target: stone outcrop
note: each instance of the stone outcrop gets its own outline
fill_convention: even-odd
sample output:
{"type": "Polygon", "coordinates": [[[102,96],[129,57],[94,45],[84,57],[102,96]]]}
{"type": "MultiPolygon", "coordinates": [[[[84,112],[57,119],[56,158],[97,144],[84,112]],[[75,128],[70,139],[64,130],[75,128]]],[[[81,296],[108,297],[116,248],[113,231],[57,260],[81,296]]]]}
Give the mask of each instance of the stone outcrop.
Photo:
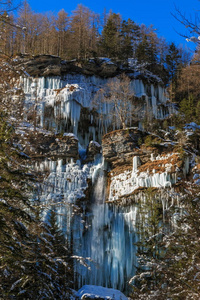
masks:
{"type": "MultiPolygon", "coordinates": [[[[135,200],[136,195],[144,189],[153,188],[159,189],[166,188],[170,188],[179,186],[181,182],[185,182],[188,178],[190,169],[191,154],[178,145],[179,144],[171,141],[167,141],[157,135],[146,133],[135,128],[132,128],[124,130],[118,130],[108,133],[103,137],[102,148],[104,159],[108,162],[109,166],[107,193],[107,197],[108,201],[114,201],[135,200]]],[[[195,183],[199,179],[199,175],[197,171],[195,171],[195,183]]]]}
{"type": "Polygon", "coordinates": [[[75,135],[71,134],[69,134],[62,136],[58,136],[51,134],[46,135],[40,132],[35,132],[27,134],[23,138],[23,142],[21,143],[25,144],[25,148],[23,150],[25,153],[31,157],[45,157],[68,158],[72,158],[75,160],[79,159],[78,146],[78,140],[75,135]]]}
{"type": "Polygon", "coordinates": [[[101,145],[95,141],[90,141],[90,142],[87,148],[86,153],[86,160],[85,158],[84,163],[87,163],[93,161],[96,155],[101,153],[101,145]]]}
{"type": "Polygon", "coordinates": [[[146,134],[138,129],[139,128],[128,128],[130,129],[112,131],[104,136],[102,140],[102,147],[103,155],[106,161],[109,162],[112,168],[123,166],[125,169],[129,166],[133,167],[132,166],[132,159],[134,155],[138,155],[140,151],[139,146],[140,140],[144,140],[143,139],[146,134]]]}
{"type": "Polygon", "coordinates": [[[113,61],[101,59],[99,58],[95,58],[97,59],[91,59],[83,65],[82,72],[86,75],[95,75],[93,74],[103,77],[111,77],[117,75],[119,69],[116,63],[111,62],[113,61]]]}
{"type": "Polygon", "coordinates": [[[40,55],[36,56],[24,55],[19,55],[21,56],[17,56],[11,61],[14,66],[16,70],[21,70],[26,72],[31,76],[36,76],[34,77],[43,76],[57,76],[61,75],[61,59],[58,57],[50,55],[40,55]]]}
{"type": "Polygon", "coordinates": [[[81,73],[87,75],[91,75],[89,76],[96,75],[102,77],[112,77],[120,73],[120,69],[117,64],[107,59],[100,58],[92,59],[83,62],[79,62],[75,60],[67,61],[63,60],[59,57],[50,55],[41,55],[35,56],[25,55],[21,55],[15,57],[12,61],[12,65],[14,65],[15,69],[21,72],[22,71],[27,72],[31,76],[35,77],[60,76],[64,75],[68,73],[81,73]]]}

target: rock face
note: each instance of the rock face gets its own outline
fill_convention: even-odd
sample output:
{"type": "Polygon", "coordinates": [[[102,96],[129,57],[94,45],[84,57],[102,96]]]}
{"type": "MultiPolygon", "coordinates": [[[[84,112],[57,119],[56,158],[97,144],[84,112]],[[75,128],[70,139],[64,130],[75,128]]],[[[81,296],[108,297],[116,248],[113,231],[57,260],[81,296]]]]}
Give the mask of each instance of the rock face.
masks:
{"type": "Polygon", "coordinates": [[[61,76],[68,73],[81,73],[87,75],[97,75],[101,77],[111,77],[117,75],[120,71],[120,69],[116,63],[109,61],[111,60],[101,58],[91,59],[82,63],[75,60],[69,61],[65,61],[58,57],[50,55],[42,55],[34,56],[26,55],[22,55],[14,58],[12,63],[17,70],[23,70],[27,72],[31,76],[36,77],[41,76],[39,77],[45,76],[43,77],[52,76],[61,76]]]}
{"type": "Polygon", "coordinates": [[[34,56],[26,55],[20,55],[22,56],[18,56],[13,59],[12,63],[18,71],[19,70],[23,70],[27,72],[30,76],[57,76],[61,75],[61,60],[59,57],[48,55],[41,55],[33,57],[34,56]]]}
{"type": "Polygon", "coordinates": [[[101,77],[112,77],[118,74],[120,70],[121,69],[117,66],[118,65],[110,60],[101,58],[94,58],[96,59],[91,59],[87,62],[82,65],[82,70],[83,74],[88,75],[97,75],[101,77]]]}
{"type": "Polygon", "coordinates": [[[107,196],[108,201],[121,201],[129,199],[133,200],[136,194],[142,190],[150,188],[155,188],[159,189],[177,187],[180,183],[185,181],[188,176],[190,168],[190,154],[171,141],[166,141],[155,135],[151,135],[135,128],[114,131],[104,136],[102,145],[104,158],[109,164],[107,196]]]}
{"type": "Polygon", "coordinates": [[[132,159],[134,154],[134,152],[137,156],[139,151],[139,146],[140,140],[144,140],[143,139],[146,134],[138,129],[139,128],[129,128],[131,129],[119,130],[113,131],[105,135],[102,140],[103,155],[106,161],[110,163],[112,168],[118,167],[121,166],[132,166],[132,159]]]}
{"type": "Polygon", "coordinates": [[[29,134],[23,138],[26,140],[26,144],[25,149],[22,150],[28,155],[32,157],[47,157],[68,158],[72,158],[75,160],[79,159],[78,146],[78,140],[74,134],[68,134],[64,136],[46,135],[40,132],[36,132],[32,134],[29,134]]]}
{"type": "Polygon", "coordinates": [[[95,141],[90,141],[90,142],[87,148],[86,153],[86,158],[84,162],[85,163],[93,161],[96,155],[101,153],[101,145],[95,141]]]}

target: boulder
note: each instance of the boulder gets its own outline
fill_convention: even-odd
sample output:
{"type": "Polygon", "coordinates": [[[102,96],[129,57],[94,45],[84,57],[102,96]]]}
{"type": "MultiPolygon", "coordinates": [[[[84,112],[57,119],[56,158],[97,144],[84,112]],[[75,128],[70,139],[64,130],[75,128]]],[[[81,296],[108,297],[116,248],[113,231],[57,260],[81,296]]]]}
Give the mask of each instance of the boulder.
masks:
{"type": "Polygon", "coordinates": [[[98,142],[94,141],[90,141],[90,142],[87,148],[86,153],[86,158],[84,162],[86,163],[89,162],[93,161],[96,155],[101,153],[101,146],[98,142]]]}
{"type": "Polygon", "coordinates": [[[104,61],[101,65],[101,69],[99,73],[99,76],[106,77],[112,77],[116,75],[117,73],[117,65],[114,63],[110,61],[104,61]]]}
{"type": "Polygon", "coordinates": [[[83,64],[82,69],[83,67],[82,72],[87,75],[96,75],[107,78],[108,77],[112,77],[116,75],[117,75],[117,71],[119,71],[117,64],[113,62],[109,59],[101,58],[94,58],[96,59],[91,59],[85,63],[83,64]]]}
{"type": "Polygon", "coordinates": [[[76,136],[74,134],[70,133],[66,134],[63,136],[59,136],[48,134],[50,135],[46,135],[40,132],[33,132],[35,133],[30,133],[25,137],[26,139],[26,146],[24,150],[24,152],[28,155],[32,157],[55,157],[68,158],[72,158],[75,160],[79,159],[78,144],[78,140],[76,136]]]}

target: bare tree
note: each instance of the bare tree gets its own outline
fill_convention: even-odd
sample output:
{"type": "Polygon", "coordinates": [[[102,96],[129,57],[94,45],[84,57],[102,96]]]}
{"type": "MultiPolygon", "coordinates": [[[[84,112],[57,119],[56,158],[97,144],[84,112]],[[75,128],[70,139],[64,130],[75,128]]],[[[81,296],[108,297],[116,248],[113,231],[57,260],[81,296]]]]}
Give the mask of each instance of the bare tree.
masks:
{"type": "Polygon", "coordinates": [[[69,18],[67,12],[63,9],[59,11],[56,20],[56,25],[58,32],[57,36],[57,40],[58,48],[57,55],[63,57],[66,51],[67,45],[67,33],[69,22],[69,18]]]}
{"type": "Polygon", "coordinates": [[[76,9],[72,13],[70,24],[70,35],[71,57],[76,57],[79,59],[85,59],[96,49],[93,49],[95,43],[96,46],[96,41],[98,34],[98,15],[93,12],[88,8],[84,6],[81,4],[79,4],[76,9]]]}
{"type": "Polygon", "coordinates": [[[97,93],[96,100],[98,97],[97,104],[98,105],[105,103],[109,105],[109,113],[113,120],[120,121],[123,129],[127,128],[127,124],[131,124],[133,120],[136,116],[135,112],[136,112],[134,92],[132,87],[131,89],[131,82],[130,78],[123,74],[119,77],[116,77],[109,80],[107,84],[97,93]]]}
{"type": "Polygon", "coordinates": [[[181,11],[178,7],[175,7],[175,13],[172,13],[172,14],[176,20],[182,24],[185,28],[186,29],[185,33],[182,33],[178,32],[178,34],[185,38],[186,38],[187,41],[190,42],[200,43],[200,18],[198,12],[198,11],[191,17],[187,17],[187,15],[181,11]]]}

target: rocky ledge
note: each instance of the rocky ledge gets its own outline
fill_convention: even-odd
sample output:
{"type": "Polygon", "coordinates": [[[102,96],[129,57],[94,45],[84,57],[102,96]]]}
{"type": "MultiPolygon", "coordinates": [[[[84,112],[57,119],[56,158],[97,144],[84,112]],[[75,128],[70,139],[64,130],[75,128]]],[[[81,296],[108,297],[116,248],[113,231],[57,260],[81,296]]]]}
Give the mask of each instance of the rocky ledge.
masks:
{"type": "Polygon", "coordinates": [[[31,132],[27,132],[22,136],[17,135],[16,142],[21,145],[24,145],[23,152],[27,155],[33,158],[43,157],[68,158],[72,158],[75,160],[79,159],[78,144],[78,140],[76,136],[71,133],[62,135],[47,134],[40,132],[35,131],[31,132]]]}
{"type": "Polygon", "coordinates": [[[111,168],[111,169],[118,168],[125,168],[132,167],[132,163],[133,155],[137,155],[140,151],[139,145],[141,140],[142,142],[144,138],[147,134],[137,128],[126,128],[128,129],[120,130],[115,130],[103,136],[102,143],[103,155],[106,161],[110,164],[111,168]]]}
{"type": "Polygon", "coordinates": [[[40,55],[36,56],[24,55],[18,55],[12,59],[12,64],[17,71],[23,71],[31,76],[36,77],[59,76],[63,76],[68,73],[81,73],[87,75],[91,75],[89,76],[96,75],[102,77],[112,77],[120,73],[120,69],[117,63],[113,62],[109,59],[99,58],[91,59],[81,62],[74,60],[69,61],[63,60],[59,57],[50,55],[40,55]]]}
{"type": "Polygon", "coordinates": [[[95,75],[104,78],[108,78],[113,77],[120,74],[124,72],[131,78],[141,79],[148,82],[152,83],[156,83],[163,84],[162,79],[147,70],[143,69],[139,69],[135,67],[130,65],[127,61],[118,61],[107,58],[99,57],[92,58],[80,61],[75,60],[62,60],[60,57],[51,55],[40,55],[34,56],[27,54],[21,54],[12,58],[11,64],[15,71],[23,76],[41,77],[58,76],[62,77],[69,73],[73,74],[76,73],[92,76],[95,75]]]}
{"type": "Polygon", "coordinates": [[[197,170],[191,173],[192,152],[186,150],[177,143],[169,140],[166,140],[156,135],[141,131],[137,128],[130,128],[123,130],[117,130],[104,135],[102,143],[103,155],[109,166],[108,178],[107,195],[108,201],[122,201],[130,198],[132,201],[136,194],[144,189],[153,188],[159,189],[177,187],[181,184],[186,184],[186,181],[194,182],[196,184],[199,177],[197,170]]]}

